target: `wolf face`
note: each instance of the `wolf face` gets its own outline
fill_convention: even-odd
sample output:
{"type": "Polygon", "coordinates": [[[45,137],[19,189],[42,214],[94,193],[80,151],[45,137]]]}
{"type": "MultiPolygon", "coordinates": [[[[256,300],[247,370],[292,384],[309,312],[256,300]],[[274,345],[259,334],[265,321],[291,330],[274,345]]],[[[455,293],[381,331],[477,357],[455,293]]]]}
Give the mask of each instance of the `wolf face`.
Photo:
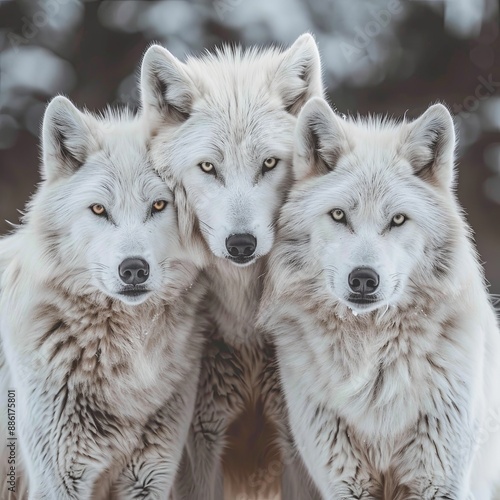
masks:
{"type": "Polygon", "coordinates": [[[306,259],[313,259],[319,264],[327,290],[338,301],[358,314],[411,301],[412,295],[421,291],[420,283],[433,287],[431,276],[446,280],[450,263],[452,246],[458,218],[451,187],[453,179],[453,155],[455,139],[452,117],[443,105],[434,105],[415,122],[398,124],[373,118],[365,121],[344,120],[335,115],[324,101],[316,98],[307,104],[300,116],[297,124],[295,168],[302,185],[293,196],[285,216],[292,234],[306,234],[310,245],[306,259]]]}
{"type": "Polygon", "coordinates": [[[485,410],[498,407],[498,399],[489,380],[495,380],[500,336],[468,229],[452,190],[455,137],[452,119],[444,105],[431,106],[417,121],[396,123],[375,118],[342,120],[321,100],[313,99],[306,105],[298,118],[294,167],[298,181],[292,189],[280,215],[277,243],[270,257],[257,325],[269,333],[276,345],[283,389],[290,412],[290,425],[300,453],[325,499],[365,495],[371,498],[425,498],[428,494],[452,498],[471,498],[471,493],[489,496],[498,472],[484,464],[499,463],[497,437],[491,433],[471,474],[479,430],[484,427],[485,410]]]}
{"type": "Polygon", "coordinates": [[[192,233],[195,226],[214,255],[240,266],[247,265],[269,252],[273,244],[276,217],[291,180],[292,141],[296,115],[305,101],[312,95],[322,95],[320,63],[317,48],[311,35],[303,35],[288,51],[282,52],[275,49],[243,51],[226,48],[200,59],[189,59],[185,65],[160,46],[152,46],[145,56],[142,67],[143,118],[153,129],[152,153],[156,168],[173,187],[182,186],[193,213],[193,218],[183,229],[192,233]]]}
{"type": "Polygon", "coordinates": [[[82,290],[94,288],[109,296],[128,304],[139,304],[152,295],[161,293],[172,280],[171,260],[180,254],[177,224],[170,191],[148,163],[145,138],[137,121],[126,117],[110,117],[99,120],[78,110],[65,98],[57,97],[49,104],[44,118],[43,137],[44,180],[28,214],[41,240],[49,262],[56,262],[53,273],[82,290]]]}

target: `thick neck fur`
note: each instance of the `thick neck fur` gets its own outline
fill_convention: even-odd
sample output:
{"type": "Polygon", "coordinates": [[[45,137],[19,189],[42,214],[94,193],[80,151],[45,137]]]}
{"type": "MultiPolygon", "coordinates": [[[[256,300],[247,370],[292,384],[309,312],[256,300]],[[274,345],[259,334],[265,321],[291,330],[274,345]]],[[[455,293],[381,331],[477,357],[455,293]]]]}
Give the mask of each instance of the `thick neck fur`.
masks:
{"type": "Polygon", "coordinates": [[[262,282],[266,265],[263,257],[249,267],[237,268],[234,264],[219,258],[214,257],[211,264],[206,271],[210,285],[210,291],[211,313],[220,333],[228,341],[233,344],[255,343],[259,341],[259,337],[256,332],[255,325],[255,320],[262,291],[262,282]]]}

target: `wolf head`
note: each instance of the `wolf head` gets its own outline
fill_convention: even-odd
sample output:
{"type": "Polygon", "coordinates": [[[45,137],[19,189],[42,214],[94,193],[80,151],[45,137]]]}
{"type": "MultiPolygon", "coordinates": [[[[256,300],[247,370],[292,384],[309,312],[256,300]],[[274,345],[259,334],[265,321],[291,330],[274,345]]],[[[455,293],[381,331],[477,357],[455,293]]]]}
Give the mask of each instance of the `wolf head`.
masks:
{"type": "Polygon", "coordinates": [[[397,123],[377,118],[346,120],[336,115],[322,99],[313,99],[305,106],[298,119],[295,141],[296,147],[294,166],[297,184],[283,210],[281,237],[288,242],[288,259],[300,269],[308,269],[309,278],[317,271],[328,294],[357,313],[366,312],[380,308],[412,302],[414,295],[426,290],[445,288],[442,280],[453,279],[450,272],[454,265],[456,241],[461,230],[460,215],[453,192],[453,176],[455,137],[453,122],[448,110],[441,104],[433,105],[419,118],[412,122],[397,123]]]}
{"type": "Polygon", "coordinates": [[[55,97],[48,106],[43,120],[43,183],[28,209],[27,224],[35,233],[48,268],[39,270],[41,274],[48,273],[47,279],[56,278],[66,286],[74,286],[79,292],[96,289],[127,304],[139,304],[151,296],[163,294],[175,275],[171,267],[172,260],[180,254],[178,231],[171,192],[149,164],[146,149],[146,138],[138,121],[125,115],[99,118],[79,111],[65,97],[55,97]]]}
{"type": "Polygon", "coordinates": [[[199,59],[191,58],[184,64],[162,47],[152,46],[145,55],[141,74],[143,118],[150,126],[154,137],[151,150],[155,167],[174,189],[176,199],[185,197],[193,217],[180,224],[182,234],[193,235],[196,230],[215,256],[226,259],[237,265],[247,265],[269,252],[274,240],[274,223],[291,179],[291,161],[293,146],[293,132],[298,111],[310,97],[323,95],[318,49],[311,35],[303,35],[286,52],[275,49],[259,50],[223,49],[199,59]]]}

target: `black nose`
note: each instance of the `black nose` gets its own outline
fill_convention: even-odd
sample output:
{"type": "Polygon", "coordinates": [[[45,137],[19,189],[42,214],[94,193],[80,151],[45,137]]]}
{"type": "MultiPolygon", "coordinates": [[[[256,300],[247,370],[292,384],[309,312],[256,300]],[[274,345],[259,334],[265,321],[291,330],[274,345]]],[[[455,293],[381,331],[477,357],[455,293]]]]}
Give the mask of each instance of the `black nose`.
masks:
{"type": "Polygon", "coordinates": [[[227,250],[232,257],[249,257],[253,255],[255,251],[257,243],[256,239],[253,235],[249,234],[236,234],[228,237],[226,241],[226,246],[227,250]]]}
{"type": "Polygon", "coordinates": [[[348,276],[349,286],[353,292],[358,293],[364,296],[375,292],[379,285],[379,276],[373,269],[366,267],[354,269],[348,276]]]}
{"type": "Polygon", "coordinates": [[[119,274],[121,279],[125,284],[132,285],[142,284],[142,283],[146,282],[149,276],[149,266],[148,262],[140,258],[126,258],[119,266],[119,274]]]}

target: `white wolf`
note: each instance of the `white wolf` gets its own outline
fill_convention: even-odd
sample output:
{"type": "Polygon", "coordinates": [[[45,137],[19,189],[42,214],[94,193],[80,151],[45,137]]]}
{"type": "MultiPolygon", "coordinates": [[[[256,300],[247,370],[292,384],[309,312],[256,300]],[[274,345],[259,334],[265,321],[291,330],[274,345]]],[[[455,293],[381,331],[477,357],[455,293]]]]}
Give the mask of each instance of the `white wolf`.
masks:
{"type": "MultiPolygon", "coordinates": [[[[57,97],[47,106],[43,126],[43,182],[28,208],[24,222],[13,236],[18,249],[3,273],[0,302],[0,331],[16,397],[16,429],[28,472],[30,498],[73,499],[107,498],[110,487],[118,498],[167,498],[180,459],[192,415],[203,339],[194,328],[197,304],[204,287],[197,285],[197,266],[180,243],[172,193],[148,163],[147,136],[140,120],[124,115],[99,118],[77,110],[66,98],[57,97]]],[[[0,241],[0,249],[10,253],[11,245],[0,241]]]]}
{"type": "MultiPolygon", "coordinates": [[[[152,129],[151,153],[155,166],[173,189],[177,201],[192,211],[181,227],[181,234],[202,245],[214,258],[207,273],[211,287],[207,307],[213,326],[210,343],[205,355],[188,449],[189,460],[180,478],[180,498],[203,499],[222,498],[220,464],[229,425],[241,414],[262,407],[265,418],[276,426],[283,445],[284,460],[287,464],[284,483],[290,488],[283,497],[305,499],[310,495],[305,479],[290,471],[295,468],[293,453],[276,374],[273,348],[255,327],[255,318],[261,294],[266,255],[273,245],[276,218],[292,179],[293,132],[298,112],[309,97],[323,95],[319,54],[313,38],[306,34],[301,37],[285,52],[275,48],[247,50],[225,48],[201,58],[190,58],[183,64],[162,47],[152,46],[145,57],[142,69],[143,116],[152,129]]],[[[277,471],[259,472],[264,475],[263,483],[276,481],[277,471]]],[[[266,488],[253,477],[253,489],[266,488]]]]}
{"type": "Polygon", "coordinates": [[[325,499],[385,498],[398,499],[469,499],[490,500],[495,480],[500,479],[500,334],[473,245],[453,190],[455,134],[452,118],[444,105],[433,105],[417,121],[396,123],[378,118],[341,120],[322,99],[313,99],[304,108],[298,119],[294,165],[298,181],[283,209],[263,299],[261,321],[273,334],[294,437],[308,468],[325,499]]]}

